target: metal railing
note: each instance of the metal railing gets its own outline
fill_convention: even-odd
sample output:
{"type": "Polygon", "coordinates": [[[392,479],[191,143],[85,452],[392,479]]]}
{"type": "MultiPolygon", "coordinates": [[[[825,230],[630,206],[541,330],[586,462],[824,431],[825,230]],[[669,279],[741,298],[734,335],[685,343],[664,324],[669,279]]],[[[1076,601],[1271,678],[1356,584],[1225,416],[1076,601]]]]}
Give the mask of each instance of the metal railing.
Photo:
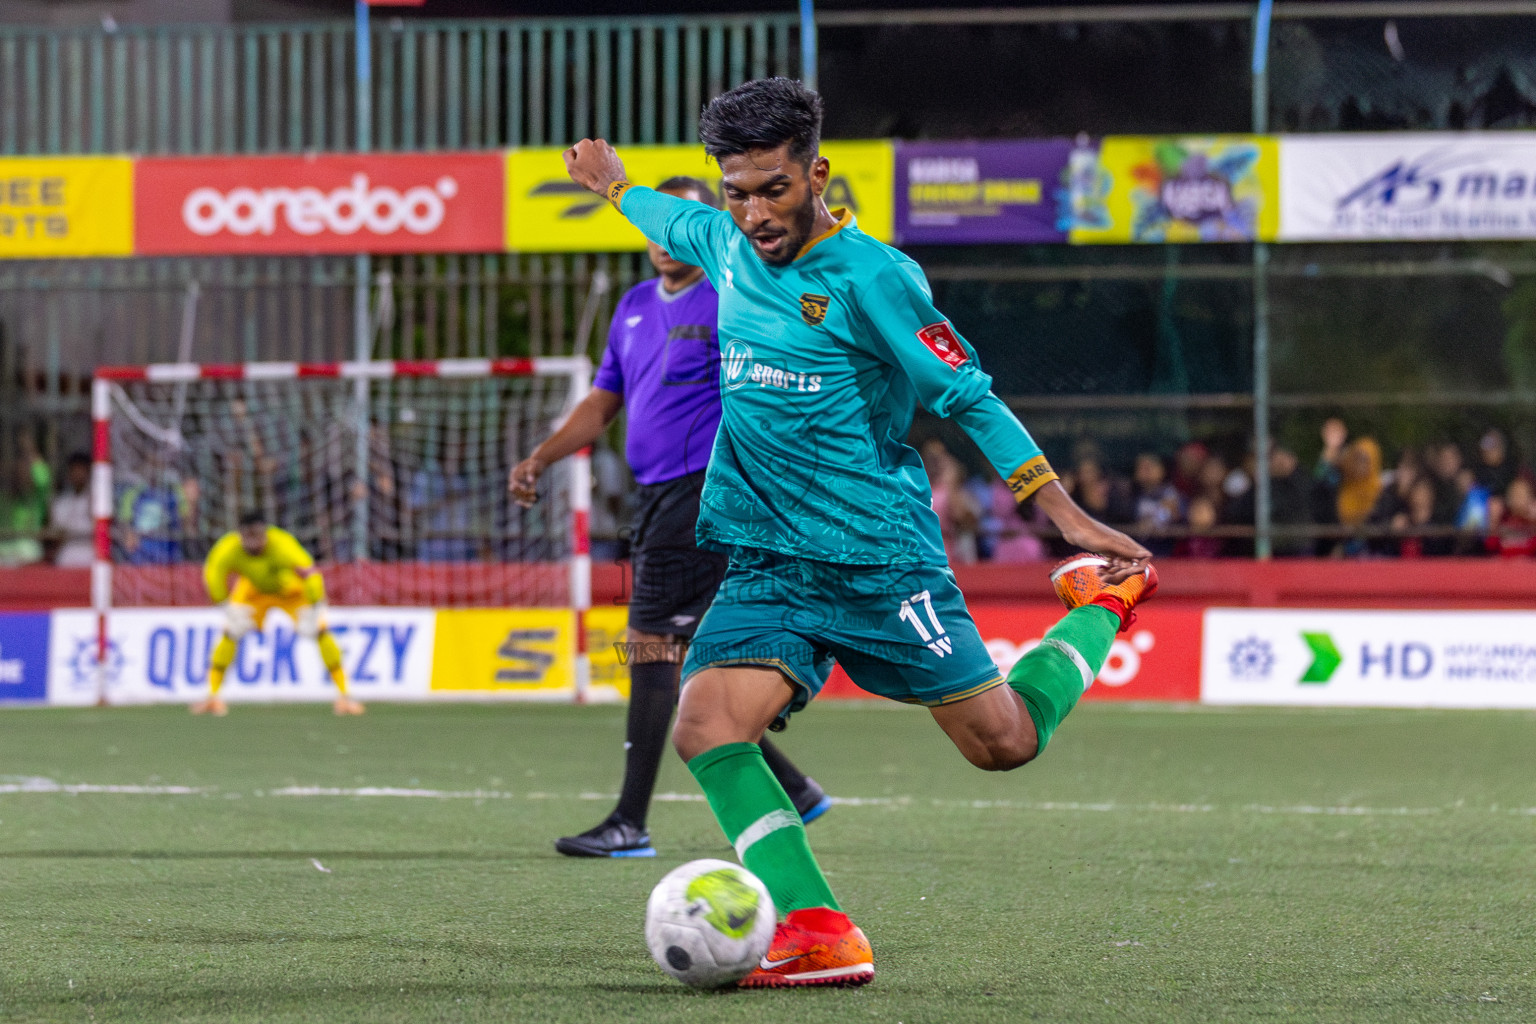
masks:
{"type": "MultiPolygon", "coordinates": [[[[592,134],[623,143],[679,142],[695,138],[698,113],[707,99],[748,78],[798,73],[799,22],[793,14],[567,20],[377,21],[372,31],[372,149],[408,151],[561,144],[592,134]]],[[[133,152],[143,154],[254,153],[357,148],[355,38],[350,21],[244,27],[163,27],[73,30],[0,27],[0,154],[133,152]]]]}

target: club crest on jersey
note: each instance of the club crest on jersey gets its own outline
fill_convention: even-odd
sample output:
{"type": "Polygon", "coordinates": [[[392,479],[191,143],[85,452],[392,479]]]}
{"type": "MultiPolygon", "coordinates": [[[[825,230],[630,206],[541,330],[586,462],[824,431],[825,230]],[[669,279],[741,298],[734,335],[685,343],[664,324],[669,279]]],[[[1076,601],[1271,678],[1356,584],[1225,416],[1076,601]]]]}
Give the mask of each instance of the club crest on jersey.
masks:
{"type": "Polygon", "coordinates": [[[800,311],[803,321],[810,326],[819,326],[823,321],[828,311],[830,300],[830,296],[804,293],[799,298],[800,311]]]}
{"type": "Polygon", "coordinates": [[[969,361],[969,355],[947,321],[942,321],[923,327],[916,334],[919,340],[932,352],[953,368],[957,368],[969,361]]]}

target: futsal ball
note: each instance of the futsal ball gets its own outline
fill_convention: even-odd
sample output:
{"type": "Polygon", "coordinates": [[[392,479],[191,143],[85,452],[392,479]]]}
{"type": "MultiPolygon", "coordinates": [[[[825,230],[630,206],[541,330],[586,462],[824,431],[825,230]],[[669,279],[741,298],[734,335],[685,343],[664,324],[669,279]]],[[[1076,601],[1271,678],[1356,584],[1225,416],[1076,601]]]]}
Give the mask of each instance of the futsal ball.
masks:
{"type": "Polygon", "coordinates": [[[691,986],[710,988],[730,985],[750,973],[769,949],[777,925],[774,903],[761,881],[744,867],[717,859],[699,859],[670,871],[654,889],[648,901],[645,935],[652,956],[666,973],[691,986]]]}

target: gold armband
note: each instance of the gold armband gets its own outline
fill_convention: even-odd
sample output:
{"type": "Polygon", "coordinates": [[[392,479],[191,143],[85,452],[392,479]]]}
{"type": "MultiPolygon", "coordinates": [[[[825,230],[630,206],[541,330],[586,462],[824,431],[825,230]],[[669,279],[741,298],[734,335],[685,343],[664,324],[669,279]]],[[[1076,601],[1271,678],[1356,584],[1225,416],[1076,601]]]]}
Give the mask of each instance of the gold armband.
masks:
{"type": "Polygon", "coordinates": [[[632,187],[632,184],[623,180],[618,180],[611,183],[607,188],[606,197],[615,208],[621,212],[621,199],[626,190],[632,187]]]}
{"type": "Polygon", "coordinates": [[[1047,483],[1058,478],[1057,474],[1051,468],[1043,455],[1039,455],[1017,468],[1007,479],[1007,484],[1018,502],[1022,503],[1047,483]]]}

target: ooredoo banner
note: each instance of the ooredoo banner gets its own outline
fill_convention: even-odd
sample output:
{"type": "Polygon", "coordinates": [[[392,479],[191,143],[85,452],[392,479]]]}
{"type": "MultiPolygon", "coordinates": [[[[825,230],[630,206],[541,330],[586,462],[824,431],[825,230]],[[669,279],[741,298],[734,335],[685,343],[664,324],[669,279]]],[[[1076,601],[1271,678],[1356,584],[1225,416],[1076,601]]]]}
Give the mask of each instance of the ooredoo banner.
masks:
{"type": "Polygon", "coordinates": [[[1281,240],[1294,241],[1327,240],[1516,239],[1536,237],[1536,141],[1527,133],[1389,133],[1283,137],[1280,141],[1281,240]]]}
{"type": "Polygon", "coordinates": [[[1205,612],[1202,682],[1202,702],[1218,704],[1308,705],[1471,708],[1536,708],[1536,611],[1417,611],[1210,609],[1205,612]]]}
{"type": "MultiPolygon", "coordinates": [[[[1084,694],[1084,700],[1131,701],[1199,701],[1201,612],[1197,610],[1166,608],[1145,612],[1129,631],[1118,635],[1094,685],[1084,694]]],[[[969,608],[997,669],[1006,673],[1020,657],[1039,644],[1048,629],[1062,618],[1060,605],[978,603],[969,608]]],[[[835,699],[871,696],[853,683],[841,668],[836,668],[821,696],[835,699]]]]}
{"type": "MultiPolygon", "coordinates": [[[[150,609],[117,610],[111,614],[105,671],[108,702],[115,704],[186,703],[207,696],[207,662],[221,631],[222,613],[216,609],[150,609]]],[[[422,609],[348,607],[331,609],[329,623],[342,652],[350,691],[361,700],[411,700],[427,698],[432,670],[435,612],[422,609]]],[[[336,697],[314,642],[298,637],[284,616],[269,616],[264,629],[243,637],[220,694],[231,702],[326,701],[336,697]]],[[[97,617],[90,610],[63,610],[52,613],[48,697],[51,704],[88,705],[97,702],[97,617]]]]}
{"type": "Polygon", "coordinates": [[[1068,195],[1063,180],[1074,145],[1069,139],[1030,141],[940,142],[898,142],[896,148],[895,203],[897,241],[904,244],[946,244],[1062,242],[1067,239],[1068,195]]]}
{"type": "Polygon", "coordinates": [[[146,158],[136,161],[134,184],[134,250],[144,255],[260,253],[447,252],[493,252],[502,250],[505,210],[503,156],[499,153],[433,153],[429,154],[314,154],[302,157],[146,158]]]}

